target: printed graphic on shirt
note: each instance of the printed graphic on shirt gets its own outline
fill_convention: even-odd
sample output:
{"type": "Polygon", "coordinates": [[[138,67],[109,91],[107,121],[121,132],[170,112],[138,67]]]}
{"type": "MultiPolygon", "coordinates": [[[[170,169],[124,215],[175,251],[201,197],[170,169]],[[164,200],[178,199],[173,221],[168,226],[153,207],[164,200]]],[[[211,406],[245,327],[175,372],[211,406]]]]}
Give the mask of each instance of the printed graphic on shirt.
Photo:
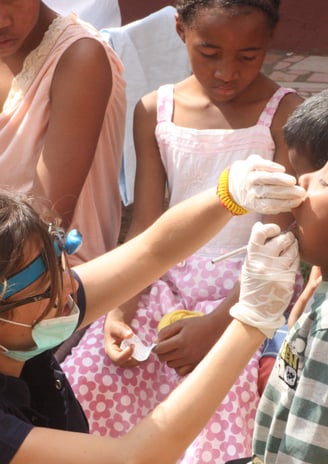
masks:
{"type": "Polygon", "coordinates": [[[252,459],[252,464],[264,464],[264,463],[260,458],[255,455],[254,455],[252,459]]]}
{"type": "Polygon", "coordinates": [[[297,381],[297,374],[299,363],[299,359],[297,355],[290,345],[285,341],[284,341],[279,357],[278,363],[279,369],[279,377],[291,388],[295,389],[297,381]]]}

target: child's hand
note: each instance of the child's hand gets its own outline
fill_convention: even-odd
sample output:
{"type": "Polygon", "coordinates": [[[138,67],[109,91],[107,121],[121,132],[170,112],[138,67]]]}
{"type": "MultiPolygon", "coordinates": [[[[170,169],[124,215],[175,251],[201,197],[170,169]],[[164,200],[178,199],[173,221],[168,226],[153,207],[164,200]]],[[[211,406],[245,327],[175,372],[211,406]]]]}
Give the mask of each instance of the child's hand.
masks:
{"type": "Polygon", "coordinates": [[[277,163],[264,159],[257,155],[251,155],[247,159],[234,162],[230,168],[228,188],[231,196],[238,205],[250,211],[254,211],[265,214],[276,214],[282,212],[288,212],[300,205],[305,198],[307,192],[301,187],[296,185],[296,180],[293,176],[289,175],[284,172],[285,168],[277,163]]]}
{"type": "Polygon", "coordinates": [[[123,349],[120,346],[123,340],[132,337],[133,333],[130,327],[123,322],[118,320],[111,320],[110,323],[107,320],[104,332],[105,343],[104,345],[105,351],[108,356],[115,365],[121,367],[133,367],[139,363],[132,357],[133,349],[133,345],[128,346],[123,349]]]}
{"type": "Polygon", "coordinates": [[[201,317],[194,317],[182,319],[176,321],[161,330],[158,335],[157,344],[153,351],[158,355],[160,361],[165,362],[170,367],[174,369],[178,375],[183,376],[191,372],[212,347],[219,337],[217,327],[212,321],[210,315],[205,315],[201,317]]]}
{"type": "Polygon", "coordinates": [[[283,314],[289,303],[293,294],[295,278],[299,263],[298,242],[291,232],[279,234],[280,230],[279,226],[275,224],[264,224],[257,222],[253,227],[248,245],[247,254],[241,273],[241,286],[239,302],[230,309],[231,316],[249,325],[256,327],[264,333],[267,337],[271,338],[276,330],[285,323],[283,314]]]}

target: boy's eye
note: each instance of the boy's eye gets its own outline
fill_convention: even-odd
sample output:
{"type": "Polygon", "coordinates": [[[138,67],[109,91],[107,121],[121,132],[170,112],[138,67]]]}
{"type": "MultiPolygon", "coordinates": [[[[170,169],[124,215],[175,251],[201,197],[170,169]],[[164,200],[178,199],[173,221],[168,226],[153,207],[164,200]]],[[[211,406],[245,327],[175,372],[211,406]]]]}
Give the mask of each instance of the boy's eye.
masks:
{"type": "Polygon", "coordinates": [[[328,183],[325,179],[321,178],[320,177],[319,182],[320,184],[325,187],[328,187],[328,183]]]}

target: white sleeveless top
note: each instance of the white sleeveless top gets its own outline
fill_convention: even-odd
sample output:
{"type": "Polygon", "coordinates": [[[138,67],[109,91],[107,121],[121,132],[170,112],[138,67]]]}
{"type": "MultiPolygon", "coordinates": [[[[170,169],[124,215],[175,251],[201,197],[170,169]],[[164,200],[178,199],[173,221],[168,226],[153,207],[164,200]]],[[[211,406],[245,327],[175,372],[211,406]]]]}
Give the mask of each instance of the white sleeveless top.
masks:
{"type": "MultiPolygon", "coordinates": [[[[247,128],[237,129],[210,129],[202,130],[177,126],[172,121],[174,105],[174,85],[169,84],[158,88],[156,137],[159,147],[162,161],[166,171],[169,195],[169,203],[170,207],[181,201],[217,184],[219,173],[235,161],[246,158],[251,154],[257,154],[266,159],[274,159],[275,148],[270,129],[273,117],[282,98],[287,94],[296,91],[292,89],[280,87],[269,100],[256,125],[247,128]]],[[[215,237],[195,254],[203,256],[214,256],[247,244],[252,226],[257,220],[261,220],[261,215],[254,213],[250,213],[244,216],[233,218],[215,237]]]]}

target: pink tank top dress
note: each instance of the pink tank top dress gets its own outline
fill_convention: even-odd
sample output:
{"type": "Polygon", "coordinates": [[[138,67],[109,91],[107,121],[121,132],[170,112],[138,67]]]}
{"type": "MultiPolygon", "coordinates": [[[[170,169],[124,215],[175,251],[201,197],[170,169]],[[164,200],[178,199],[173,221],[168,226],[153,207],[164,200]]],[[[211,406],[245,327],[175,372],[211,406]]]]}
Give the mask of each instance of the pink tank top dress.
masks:
{"type": "Polygon", "coordinates": [[[29,193],[33,185],[36,167],[45,143],[51,108],[50,93],[53,77],[59,61],[68,48],[77,41],[84,38],[95,40],[102,44],[112,70],[112,92],[106,110],[93,161],[77,201],[70,228],[79,228],[84,237],[83,245],[78,252],[70,257],[70,264],[75,265],[93,258],[116,246],[121,224],[121,202],[118,182],[123,148],[126,103],[122,64],[114,52],[95,29],[72,14],[67,17],[57,17],[48,28],[40,44],[26,57],[22,70],[14,79],[3,109],[0,115],[0,187],[29,193]]]}
{"type": "MultiPolygon", "coordinates": [[[[106,356],[103,349],[103,318],[90,327],[80,344],[64,362],[63,367],[89,419],[91,433],[119,437],[127,432],[169,394],[181,380],[174,370],[159,361],[155,354],[151,354],[148,360],[131,369],[116,368],[106,356]]],[[[173,85],[165,85],[158,90],[158,124],[156,128],[156,135],[164,165],[167,171],[170,206],[208,187],[215,185],[220,171],[234,160],[246,158],[250,153],[257,153],[268,159],[273,159],[274,145],[270,131],[272,118],[282,97],[293,90],[280,88],[271,98],[255,126],[237,130],[197,130],[177,126],[171,121],[173,112],[173,85]]],[[[232,220],[220,234],[194,255],[177,265],[141,294],[135,317],[132,322],[133,329],[146,344],[150,344],[156,338],[158,321],[169,311],[182,308],[208,313],[219,305],[233,286],[238,278],[243,260],[240,256],[215,265],[211,263],[211,257],[247,243],[252,224],[261,217],[255,214],[232,220]]],[[[254,419],[258,402],[257,381],[259,350],[251,360],[207,425],[178,462],[186,464],[213,463],[221,464],[230,459],[250,455],[254,419]]]]}

